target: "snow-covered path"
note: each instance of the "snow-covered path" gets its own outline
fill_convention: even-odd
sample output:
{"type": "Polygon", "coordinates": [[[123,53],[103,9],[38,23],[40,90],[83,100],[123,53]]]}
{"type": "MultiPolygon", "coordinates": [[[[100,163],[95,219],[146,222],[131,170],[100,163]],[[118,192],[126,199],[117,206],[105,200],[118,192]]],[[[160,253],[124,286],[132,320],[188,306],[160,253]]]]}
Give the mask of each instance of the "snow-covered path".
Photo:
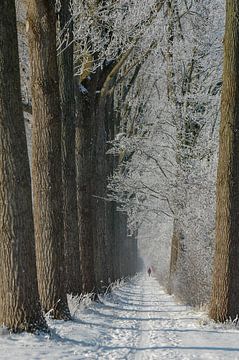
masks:
{"type": "Polygon", "coordinates": [[[166,294],[155,279],[141,274],[122,286],[114,289],[112,295],[103,298],[102,303],[94,304],[78,312],[75,322],[67,322],[55,321],[50,324],[53,334],[51,338],[44,336],[36,336],[28,334],[14,335],[0,334],[0,359],[18,359],[45,360],[72,359],[76,360],[87,359],[134,359],[138,360],[151,359],[202,359],[206,360],[215,359],[239,359],[239,330],[217,326],[212,324],[202,325],[202,314],[193,311],[184,305],[176,304],[172,297],[166,294]]]}

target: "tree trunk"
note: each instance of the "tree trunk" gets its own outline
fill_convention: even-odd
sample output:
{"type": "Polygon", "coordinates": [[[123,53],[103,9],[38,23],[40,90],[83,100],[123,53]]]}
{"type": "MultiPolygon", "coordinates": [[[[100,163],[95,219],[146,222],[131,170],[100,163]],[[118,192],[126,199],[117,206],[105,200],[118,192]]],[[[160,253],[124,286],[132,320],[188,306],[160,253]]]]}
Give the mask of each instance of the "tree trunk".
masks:
{"type": "Polygon", "coordinates": [[[13,331],[25,331],[46,330],[47,326],[41,311],[38,292],[35,256],[34,231],[31,194],[30,172],[28,160],[26,138],[21,101],[20,76],[18,50],[16,25],[15,0],[9,0],[0,2],[0,123],[0,243],[0,325],[3,324],[13,331]]]}
{"type": "Polygon", "coordinates": [[[119,252],[120,272],[120,277],[125,277],[129,275],[128,271],[129,263],[129,251],[127,233],[127,215],[126,213],[122,211],[118,211],[117,218],[118,216],[117,227],[117,239],[119,248],[119,252]]]}
{"type": "MultiPolygon", "coordinates": [[[[63,208],[64,230],[64,250],[65,260],[66,282],[66,291],[75,295],[81,293],[80,257],[79,244],[78,218],[77,209],[76,180],[75,147],[75,111],[74,88],[73,78],[74,74],[73,61],[73,43],[69,46],[63,44],[63,48],[61,53],[58,57],[60,88],[62,115],[62,169],[63,191],[63,208]],[[64,46],[67,46],[65,50],[64,46]]],[[[65,34],[64,30],[68,22],[68,42],[71,43],[73,39],[73,21],[70,22],[71,17],[70,8],[70,0],[62,2],[59,17],[60,29],[63,33],[62,40],[63,42],[65,34]]]]}
{"type": "Polygon", "coordinates": [[[137,264],[137,233],[136,231],[129,237],[131,251],[130,254],[131,254],[130,259],[130,276],[134,276],[136,272],[137,264]]]}
{"type": "Polygon", "coordinates": [[[107,197],[107,175],[108,177],[107,169],[106,150],[107,136],[106,132],[107,104],[107,97],[101,95],[96,104],[96,109],[94,122],[92,127],[93,129],[93,144],[92,163],[93,167],[92,182],[92,202],[95,226],[93,234],[94,238],[94,250],[95,276],[97,288],[100,290],[105,286],[107,287],[109,284],[111,272],[111,251],[110,246],[111,246],[108,235],[107,227],[108,223],[107,218],[107,201],[105,200],[107,197]]]}
{"type": "Polygon", "coordinates": [[[107,178],[106,161],[106,156],[105,152],[106,148],[105,120],[106,98],[99,95],[110,68],[105,67],[103,70],[98,69],[95,74],[92,74],[77,85],[78,111],[76,131],[77,196],[78,202],[78,212],[80,228],[80,244],[81,262],[82,284],[84,292],[92,291],[93,289],[98,290],[104,285],[108,285],[109,275],[109,248],[106,236],[106,206],[105,202],[107,178]]]}
{"type": "Polygon", "coordinates": [[[92,292],[95,287],[94,256],[93,233],[93,228],[95,225],[93,221],[92,208],[92,192],[91,188],[92,174],[92,124],[94,115],[92,109],[95,102],[95,84],[94,81],[87,83],[87,90],[80,84],[76,83],[77,112],[76,133],[76,173],[78,213],[80,245],[80,261],[82,281],[82,289],[84,293],[92,292]]]}
{"type": "Polygon", "coordinates": [[[180,224],[179,224],[177,219],[174,219],[173,230],[172,240],[171,245],[170,267],[169,274],[168,288],[167,289],[169,294],[172,294],[174,291],[174,287],[173,283],[174,283],[177,266],[179,255],[180,246],[182,241],[182,234],[180,230],[180,224]]]}
{"type": "Polygon", "coordinates": [[[238,21],[239,15],[239,5],[237,1],[231,0],[227,0],[226,5],[226,27],[224,41],[224,58],[223,83],[221,103],[221,117],[218,170],[217,177],[217,194],[216,217],[216,244],[214,264],[212,295],[210,310],[210,316],[216,321],[222,321],[238,318],[239,310],[239,234],[238,230],[239,198],[239,89],[239,25],[238,21]]]}
{"type": "Polygon", "coordinates": [[[112,216],[113,236],[112,235],[113,243],[112,245],[113,247],[113,268],[114,280],[120,279],[122,277],[121,270],[121,247],[119,231],[119,213],[117,210],[117,203],[113,201],[112,206],[112,213],[111,218],[112,216]]]}
{"type": "MultiPolygon", "coordinates": [[[[177,139],[176,158],[177,165],[178,167],[176,175],[179,184],[182,180],[182,172],[183,164],[182,153],[184,153],[183,147],[181,143],[182,138],[181,134],[182,132],[182,117],[181,108],[177,96],[174,65],[174,50],[175,30],[176,0],[167,0],[167,15],[168,19],[167,30],[167,49],[166,53],[167,71],[167,89],[168,101],[172,108],[172,119],[174,124],[176,124],[176,135],[177,139]]],[[[181,195],[180,190],[180,185],[176,184],[174,204],[175,210],[173,228],[173,233],[171,243],[170,265],[169,272],[169,279],[167,289],[170,295],[174,292],[174,287],[173,285],[178,263],[180,256],[180,249],[182,246],[181,242],[183,238],[180,221],[180,214],[179,207],[182,211],[182,204],[180,200],[181,195]]]]}
{"type": "Polygon", "coordinates": [[[64,250],[63,231],[62,175],[61,162],[61,125],[60,102],[58,73],[56,51],[56,16],[53,2],[48,2],[41,0],[32,0],[29,4],[27,25],[31,66],[32,102],[33,119],[32,140],[32,169],[36,247],[38,279],[40,298],[44,311],[50,311],[53,317],[59,319],[69,319],[69,313],[64,285],[64,273],[63,254],[64,250]]]}
{"type": "MultiPolygon", "coordinates": [[[[117,274],[119,269],[119,265],[117,249],[115,229],[115,219],[116,203],[113,201],[107,201],[106,204],[106,238],[108,239],[109,247],[109,273],[110,283],[116,280],[120,277],[117,274]]],[[[114,140],[115,134],[115,127],[114,104],[114,94],[110,94],[112,95],[107,96],[106,108],[105,112],[106,114],[105,122],[107,141],[109,142],[114,140]]],[[[114,170],[116,165],[116,159],[115,155],[111,154],[107,154],[106,156],[107,174],[107,178],[113,175],[114,170]]],[[[111,145],[106,146],[106,151],[110,149],[111,145]]]]}
{"type": "Polygon", "coordinates": [[[133,236],[133,240],[134,244],[133,245],[133,254],[134,258],[133,269],[133,275],[135,275],[138,270],[137,268],[138,264],[138,233],[139,232],[135,231],[133,236]]]}

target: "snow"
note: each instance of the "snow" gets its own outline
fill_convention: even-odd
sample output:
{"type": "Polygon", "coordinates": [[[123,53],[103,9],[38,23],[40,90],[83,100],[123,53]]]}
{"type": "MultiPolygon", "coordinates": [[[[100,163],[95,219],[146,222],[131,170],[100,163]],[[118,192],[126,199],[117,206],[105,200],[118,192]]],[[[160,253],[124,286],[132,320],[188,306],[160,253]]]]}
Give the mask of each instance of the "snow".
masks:
{"type": "Polygon", "coordinates": [[[173,297],[166,294],[155,278],[149,277],[145,274],[140,274],[123,284],[114,288],[111,295],[103,296],[100,303],[91,303],[87,307],[78,309],[74,321],[67,322],[59,321],[50,321],[51,336],[43,335],[19,334],[8,334],[4,328],[0,333],[0,359],[29,359],[34,360],[75,359],[79,360],[84,359],[134,359],[138,360],[151,359],[232,359],[239,359],[239,331],[232,325],[217,325],[209,321],[204,313],[194,311],[190,307],[177,303],[173,297]]]}

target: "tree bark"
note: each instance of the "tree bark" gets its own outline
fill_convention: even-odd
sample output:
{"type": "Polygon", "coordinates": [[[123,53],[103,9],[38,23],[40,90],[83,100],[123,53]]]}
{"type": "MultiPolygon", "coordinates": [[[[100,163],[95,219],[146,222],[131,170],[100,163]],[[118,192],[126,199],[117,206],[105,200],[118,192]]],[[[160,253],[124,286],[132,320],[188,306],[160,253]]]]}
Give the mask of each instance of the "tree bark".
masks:
{"type": "MultiPolygon", "coordinates": [[[[119,265],[117,249],[115,227],[115,217],[116,205],[115,201],[107,201],[106,204],[106,238],[108,239],[109,247],[109,274],[110,282],[113,282],[119,278],[117,274],[119,270],[119,265]]],[[[114,140],[115,134],[115,127],[114,104],[114,94],[110,94],[112,95],[107,96],[105,113],[106,113],[105,123],[108,146],[106,146],[106,151],[112,147],[109,144],[110,141],[114,140]]],[[[115,155],[111,154],[107,154],[106,157],[107,174],[107,178],[113,175],[115,169],[116,163],[116,159],[115,155]]]]}
{"type": "Polygon", "coordinates": [[[95,82],[93,81],[86,84],[87,89],[80,84],[76,82],[76,91],[75,91],[77,102],[76,140],[76,173],[77,195],[79,229],[80,245],[80,260],[82,283],[82,289],[84,293],[92,292],[95,288],[94,248],[93,239],[93,228],[95,225],[93,221],[92,206],[92,192],[91,188],[92,166],[92,125],[94,113],[92,109],[95,102],[95,82]]]}
{"type": "Polygon", "coordinates": [[[42,305],[45,312],[50,312],[53,317],[59,319],[66,319],[70,318],[64,285],[64,269],[63,254],[64,250],[63,231],[62,173],[61,162],[61,121],[60,104],[59,85],[56,50],[56,21],[54,1],[32,0],[29,4],[27,26],[31,67],[32,103],[33,117],[32,140],[32,170],[36,247],[39,292],[42,305]]]}
{"type": "Polygon", "coordinates": [[[92,163],[93,167],[92,180],[92,203],[95,227],[93,232],[94,242],[94,254],[95,274],[96,286],[100,291],[104,287],[109,285],[110,273],[110,261],[111,263],[110,243],[107,234],[107,206],[106,202],[107,194],[107,174],[106,147],[107,138],[106,133],[106,110],[107,98],[104,96],[100,96],[96,103],[96,108],[94,122],[92,127],[93,131],[93,142],[92,163]]]}
{"type": "Polygon", "coordinates": [[[58,57],[59,74],[62,117],[62,169],[63,191],[63,208],[64,230],[64,250],[65,260],[66,282],[66,288],[67,292],[76,295],[81,293],[80,256],[77,205],[76,180],[75,147],[75,113],[74,84],[73,79],[74,75],[73,58],[73,23],[71,20],[70,5],[70,1],[68,0],[61,3],[61,9],[59,15],[60,29],[63,33],[62,38],[62,43],[65,35],[64,30],[67,24],[68,36],[68,42],[72,45],[63,44],[63,48],[61,53],[58,57]]]}
{"type": "Polygon", "coordinates": [[[238,300],[239,296],[239,236],[238,227],[239,205],[239,96],[239,5],[237,1],[231,0],[227,0],[226,5],[226,25],[224,41],[224,57],[223,80],[221,103],[221,117],[218,170],[217,175],[217,194],[216,217],[216,243],[213,278],[212,294],[210,310],[210,315],[213,320],[222,322],[228,319],[233,319],[238,318],[239,310],[239,304],[238,300]]]}
{"type": "Polygon", "coordinates": [[[108,285],[109,275],[109,261],[112,261],[109,257],[110,251],[106,236],[106,206],[105,202],[106,194],[107,175],[106,162],[106,136],[105,132],[106,104],[106,98],[100,96],[100,92],[107,76],[111,68],[100,69],[77,85],[77,93],[78,103],[77,107],[76,146],[77,186],[78,212],[80,228],[80,243],[81,265],[82,281],[83,291],[86,292],[102,290],[102,286],[108,285]]]}
{"type": "Polygon", "coordinates": [[[182,238],[183,238],[178,219],[175,218],[174,221],[173,228],[173,232],[171,246],[170,264],[169,277],[168,285],[167,289],[169,294],[175,293],[174,292],[174,280],[177,269],[178,260],[180,251],[180,246],[182,242],[182,238]]]}
{"type": "Polygon", "coordinates": [[[21,103],[21,95],[19,61],[17,38],[15,4],[14,0],[0,2],[0,123],[0,243],[0,325],[5,324],[11,331],[25,331],[46,330],[47,326],[42,314],[38,295],[33,221],[31,191],[30,174],[23,114],[21,103]]]}
{"type": "Polygon", "coordinates": [[[117,218],[118,218],[117,225],[117,239],[119,248],[119,252],[120,272],[120,277],[125,277],[129,275],[129,246],[127,236],[127,215],[126,213],[122,211],[118,211],[117,218]]]}

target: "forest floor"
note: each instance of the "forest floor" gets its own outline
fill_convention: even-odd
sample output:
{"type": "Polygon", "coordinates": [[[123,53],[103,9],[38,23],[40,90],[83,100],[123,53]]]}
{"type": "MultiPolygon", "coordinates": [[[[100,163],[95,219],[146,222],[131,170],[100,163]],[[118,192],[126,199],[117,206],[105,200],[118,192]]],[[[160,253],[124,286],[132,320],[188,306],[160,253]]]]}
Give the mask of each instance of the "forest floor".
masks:
{"type": "Polygon", "coordinates": [[[100,303],[91,303],[77,310],[74,316],[75,320],[70,322],[50,321],[52,336],[24,334],[14,335],[0,329],[0,359],[29,359],[33,360],[84,359],[134,359],[138,360],[149,359],[202,359],[206,360],[215,359],[239,359],[239,330],[232,325],[223,326],[214,324],[207,319],[206,315],[201,312],[193,311],[190,307],[177,303],[173,297],[166,294],[155,278],[140,274],[124,284],[114,288],[110,295],[103,296],[100,303]]]}

